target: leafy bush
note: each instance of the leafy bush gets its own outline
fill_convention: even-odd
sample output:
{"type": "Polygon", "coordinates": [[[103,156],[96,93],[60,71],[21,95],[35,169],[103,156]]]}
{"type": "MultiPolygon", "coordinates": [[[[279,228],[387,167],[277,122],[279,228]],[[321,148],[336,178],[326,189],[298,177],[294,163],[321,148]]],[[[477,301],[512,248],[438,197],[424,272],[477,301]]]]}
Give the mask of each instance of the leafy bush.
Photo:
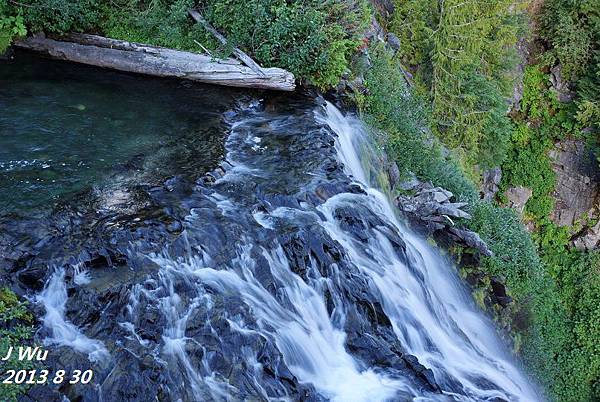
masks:
{"type": "Polygon", "coordinates": [[[584,253],[572,250],[567,247],[571,236],[568,229],[547,225],[537,234],[535,243],[521,224],[514,211],[494,206],[487,202],[478,202],[472,210],[473,219],[468,224],[471,229],[477,231],[494,253],[493,257],[484,258],[480,268],[483,272],[503,277],[519,311],[514,314],[513,335],[519,338],[523,358],[534,371],[538,378],[558,401],[591,401],[597,393],[600,376],[600,352],[597,347],[597,340],[600,336],[600,274],[600,257],[598,253],[584,253]]]}
{"type": "Polygon", "coordinates": [[[554,207],[553,201],[550,195],[554,189],[556,180],[548,153],[550,149],[554,146],[554,142],[575,134],[575,128],[576,124],[568,105],[564,105],[557,101],[555,93],[550,90],[548,76],[537,66],[528,66],[525,72],[524,81],[524,90],[520,113],[514,117],[515,124],[507,157],[502,166],[503,172],[502,191],[510,186],[524,186],[532,189],[533,195],[526,205],[526,209],[530,216],[541,222],[545,220],[554,207]]]}
{"type": "MultiPolygon", "coordinates": [[[[597,390],[600,373],[600,354],[591,338],[600,336],[598,271],[600,267],[600,260],[597,253],[580,252],[569,248],[569,243],[578,228],[558,227],[550,221],[549,216],[554,206],[551,194],[555,186],[555,174],[552,169],[548,152],[557,140],[577,135],[577,126],[573,105],[558,102],[555,94],[550,88],[548,75],[538,66],[530,66],[525,70],[524,91],[520,112],[514,115],[515,127],[511,137],[511,148],[503,165],[503,177],[501,188],[520,185],[532,188],[533,195],[526,205],[527,215],[535,221],[534,244],[538,247],[540,258],[538,268],[531,271],[538,274],[540,278],[531,277],[513,278],[511,272],[519,266],[522,258],[507,264],[507,250],[516,254],[520,246],[512,243],[508,249],[502,247],[496,252],[497,244],[492,240],[491,245],[497,256],[485,262],[484,271],[505,272],[508,286],[514,294],[518,305],[528,305],[531,324],[521,338],[526,359],[539,375],[555,399],[561,401],[590,401],[597,390]]],[[[488,212],[485,217],[474,224],[485,234],[484,221],[494,227],[493,215],[488,212]]],[[[589,111],[580,109],[580,113],[594,113],[589,111]]],[[[580,116],[581,121],[588,116],[580,116]]]]}
{"type": "MultiPolygon", "coordinates": [[[[8,289],[4,288],[0,290],[0,355],[5,356],[8,350],[9,346],[25,346],[32,345],[33,329],[33,316],[28,310],[25,304],[19,300],[15,294],[8,289]]],[[[16,401],[19,395],[23,394],[27,390],[28,386],[24,384],[19,385],[15,384],[0,384],[0,400],[5,401],[16,401]]],[[[28,361],[19,361],[13,352],[11,359],[4,361],[0,361],[0,373],[4,373],[10,369],[17,370],[34,368],[33,363],[28,361]]]]}
{"type": "Polygon", "coordinates": [[[550,48],[542,57],[546,64],[552,66],[560,63],[563,78],[571,82],[577,93],[577,98],[575,102],[581,112],[578,116],[580,124],[587,129],[588,140],[600,156],[600,12],[600,0],[573,1],[569,0],[552,0],[544,2],[539,18],[540,22],[540,36],[546,41],[550,48]]]}
{"type": "Polygon", "coordinates": [[[23,9],[26,24],[31,32],[43,31],[58,33],[87,31],[96,29],[101,21],[100,2],[93,0],[32,0],[27,2],[28,6],[23,9]]]}
{"type": "Polygon", "coordinates": [[[471,199],[477,198],[474,185],[466,178],[457,161],[451,154],[444,156],[444,150],[435,138],[427,132],[430,116],[424,101],[410,91],[407,85],[398,60],[382,47],[382,46],[370,48],[372,66],[365,75],[365,82],[368,92],[363,107],[365,118],[370,124],[385,132],[384,144],[387,152],[397,163],[403,173],[412,172],[422,179],[431,181],[435,184],[446,188],[459,196],[471,199]]]}
{"type": "Polygon", "coordinates": [[[4,52],[11,43],[13,38],[26,35],[27,31],[22,13],[21,8],[16,9],[8,6],[7,0],[0,0],[0,54],[4,52]]]}
{"type": "Polygon", "coordinates": [[[586,74],[588,69],[594,67],[590,61],[597,60],[600,40],[600,16],[598,12],[600,5],[598,0],[577,1],[567,0],[552,0],[544,2],[539,18],[540,24],[540,34],[551,44],[552,48],[544,54],[545,60],[551,64],[558,62],[562,65],[565,78],[572,79],[586,74]]]}
{"type": "Polygon", "coordinates": [[[290,2],[283,0],[207,0],[202,3],[204,15],[216,26],[228,34],[228,38],[251,53],[262,63],[268,66],[276,66],[288,69],[301,78],[306,79],[324,89],[337,84],[342,75],[348,68],[348,57],[360,45],[359,35],[365,28],[370,18],[370,12],[365,2],[361,0],[353,0],[340,2],[309,0],[302,2],[290,2]]]}
{"type": "Polygon", "coordinates": [[[193,51],[203,51],[198,43],[204,44],[213,48],[216,44],[203,27],[194,23],[188,15],[188,9],[194,8],[195,0],[156,0],[149,2],[137,0],[115,0],[115,2],[103,9],[103,14],[107,17],[102,27],[105,34],[110,37],[135,42],[152,44],[177,49],[193,51]]]}

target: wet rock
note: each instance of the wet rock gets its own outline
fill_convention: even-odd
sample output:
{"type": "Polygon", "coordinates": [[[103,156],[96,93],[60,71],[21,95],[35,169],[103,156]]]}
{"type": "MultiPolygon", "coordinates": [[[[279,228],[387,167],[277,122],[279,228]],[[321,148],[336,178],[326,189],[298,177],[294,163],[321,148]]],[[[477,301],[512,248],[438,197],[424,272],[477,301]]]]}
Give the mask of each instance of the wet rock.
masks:
{"type": "Polygon", "coordinates": [[[406,355],[402,357],[406,363],[423,379],[431,386],[433,390],[439,391],[440,389],[436,382],[435,377],[432,370],[427,368],[421,364],[415,356],[411,355],[406,355]]]}
{"type": "Polygon", "coordinates": [[[493,200],[496,194],[499,190],[498,186],[501,181],[502,173],[500,167],[496,167],[485,171],[483,175],[483,181],[481,191],[481,195],[483,200],[489,201],[493,200]]]}
{"type": "Polygon", "coordinates": [[[178,233],[182,231],[183,229],[181,222],[177,221],[175,221],[168,224],[166,230],[172,233],[178,233]]]}
{"type": "Polygon", "coordinates": [[[44,286],[45,280],[48,274],[48,267],[41,264],[37,264],[26,268],[19,271],[18,275],[18,279],[21,284],[25,287],[32,290],[37,291],[41,290],[44,286]]]}
{"type": "Polygon", "coordinates": [[[19,399],[20,402],[28,402],[51,401],[60,401],[64,400],[61,393],[56,389],[46,386],[34,385],[28,390],[26,394],[19,399]]]}
{"type": "Polygon", "coordinates": [[[554,223],[560,226],[571,226],[581,219],[596,217],[600,208],[600,172],[597,161],[592,153],[586,146],[584,140],[565,140],[555,144],[555,148],[548,153],[552,161],[552,167],[556,175],[556,183],[555,190],[552,195],[555,201],[555,207],[550,217],[554,223]]]}
{"type": "Polygon", "coordinates": [[[532,194],[532,190],[526,187],[519,186],[515,187],[511,187],[506,190],[504,194],[508,201],[508,206],[516,211],[520,214],[523,214],[527,201],[531,198],[532,194]]]}

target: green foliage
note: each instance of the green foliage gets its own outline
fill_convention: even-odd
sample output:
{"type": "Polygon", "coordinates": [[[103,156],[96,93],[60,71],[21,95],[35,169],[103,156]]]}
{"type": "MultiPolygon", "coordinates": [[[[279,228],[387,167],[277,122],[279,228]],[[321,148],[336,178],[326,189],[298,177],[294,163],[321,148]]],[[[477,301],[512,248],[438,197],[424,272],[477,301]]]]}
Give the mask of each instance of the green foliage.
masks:
{"type": "Polygon", "coordinates": [[[478,202],[472,210],[473,219],[467,223],[471,229],[477,231],[494,252],[494,256],[484,258],[480,268],[485,273],[503,277],[519,311],[514,314],[513,335],[518,338],[523,356],[529,366],[533,368],[541,381],[558,401],[592,401],[600,378],[600,351],[597,344],[600,334],[600,306],[598,302],[600,295],[600,257],[598,253],[584,253],[572,250],[567,247],[571,237],[568,229],[549,224],[540,229],[534,242],[513,211],[495,206],[487,202],[478,202]]]}
{"type": "Polygon", "coordinates": [[[539,18],[540,24],[540,33],[553,47],[543,56],[551,65],[558,61],[563,68],[563,73],[566,79],[572,79],[589,73],[588,69],[598,67],[589,62],[598,61],[600,56],[596,53],[600,50],[600,0],[550,0],[544,2],[539,18]]]}
{"type": "Polygon", "coordinates": [[[87,31],[98,27],[101,18],[100,7],[100,2],[93,0],[31,0],[27,2],[28,6],[23,9],[26,24],[31,32],[43,31],[58,33],[87,31]]]}
{"type": "Polygon", "coordinates": [[[547,222],[536,235],[540,248],[540,252],[547,271],[556,284],[556,293],[567,316],[568,338],[563,350],[557,352],[558,360],[562,364],[558,379],[559,383],[551,386],[558,400],[581,401],[592,400],[597,393],[600,380],[600,350],[596,341],[600,338],[600,306],[598,302],[600,298],[600,252],[582,252],[568,248],[572,235],[571,228],[557,226],[547,222]]]}
{"type": "Polygon", "coordinates": [[[368,92],[363,108],[367,121],[386,134],[385,145],[386,151],[398,164],[403,173],[412,172],[422,179],[431,181],[435,184],[442,186],[462,197],[472,199],[476,197],[476,191],[472,183],[467,179],[452,155],[444,156],[444,150],[431,134],[427,133],[429,113],[422,99],[412,94],[407,85],[399,63],[389,52],[379,46],[370,49],[372,67],[365,75],[365,82],[368,92]]]}
{"type": "Polygon", "coordinates": [[[360,45],[359,36],[371,17],[365,2],[361,0],[354,0],[341,2],[308,0],[303,2],[290,2],[282,0],[207,0],[203,2],[205,16],[216,26],[228,34],[228,38],[251,53],[262,63],[268,66],[276,66],[288,69],[302,79],[306,79],[322,88],[327,88],[337,84],[342,75],[348,68],[348,59],[352,52],[360,45]]]}
{"type": "Polygon", "coordinates": [[[478,164],[485,168],[499,165],[503,160],[507,147],[511,129],[509,119],[505,116],[506,108],[505,100],[512,83],[511,71],[515,63],[514,48],[518,34],[523,25],[521,13],[513,0],[447,0],[443,2],[409,0],[395,2],[397,10],[391,28],[400,36],[402,61],[414,70],[419,87],[428,91],[432,106],[434,121],[433,126],[438,137],[448,146],[459,149],[468,165],[478,164]]]}
{"type": "Polygon", "coordinates": [[[6,0],[0,0],[0,54],[6,50],[11,43],[13,38],[26,35],[27,31],[22,13],[21,7],[16,9],[9,6],[6,0]]]}
{"type": "MultiPolygon", "coordinates": [[[[599,261],[598,254],[582,252],[570,249],[568,245],[577,229],[566,227],[559,228],[548,219],[554,206],[551,194],[555,186],[555,176],[548,153],[557,140],[576,135],[583,121],[593,118],[595,111],[592,105],[580,106],[577,122],[573,105],[559,103],[550,87],[548,76],[539,66],[530,66],[525,70],[524,91],[520,112],[514,115],[515,127],[511,137],[511,147],[502,168],[503,172],[502,190],[509,186],[525,186],[533,189],[533,195],[526,205],[527,216],[533,219],[537,227],[534,238],[540,257],[535,270],[539,278],[531,277],[514,278],[508,273],[507,283],[519,303],[529,303],[530,325],[522,338],[525,357],[541,378],[555,399],[561,401],[591,401],[600,377],[600,353],[592,337],[598,338],[600,329],[598,299],[600,290],[598,281],[599,261]]],[[[520,246],[512,243],[509,248],[494,249],[497,245],[491,243],[496,256],[485,262],[484,271],[510,272],[523,261],[522,257],[516,262],[506,263],[507,249],[514,253],[520,246]]],[[[493,220],[488,215],[484,220],[494,228],[493,220]]],[[[477,229],[482,228],[480,218],[477,229]]]]}
{"type": "MultiPolygon", "coordinates": [[[[28,346],[32,345],[33,330],[33,316],[28,310],[25,303],[20,301],[15,294],[8,289],[4,288],[0,290],[0,355],[5,356],[8,350],[9,346],[28,346]]],[[[16,401],[19,395],[23,394],[27,390],[28,386],[23,384],[19,385],[15,384],[0,384],[0,400],[5,401],[16,401]]],[[[0,373],[4,373],[10,369],[17,370],[34,368],[33,363],[28,361],[18,361],[14,353],[8,361],[0,361],[0,373]]]]}
{"type": "Polygon", "coordinates": [[[195,5],[194,0],[154,0],[149,2],[138,0],[117,0],[102,10],[106,18],[103,29],[108,37],[184,50],[203,51],[197,42],[212,47],[216,46],[203,27],[194,23],[188,15],[187,11],[195,5]]]}
{"type": "Polygon", "coordinates": [[[600,156],[600,10],[600,0],[549,0],[544,2],[540,15],[540,35],[548,44],[551,48],[542,56],[547,65],[560,64],[563,77],[574,84],[577,94],[576,104],[579,110],[577,118],[581,128],[585,128],[590,144],[596,150],[596,154],[600,156]]]}
{"type": "Polygon", "coordinates": [[[475,204],[471,211],[473,218],[467,223],[469,228],[477,232],[491,248],[494,253],[493,257],[484,259],[483,271],[504,277],[513,297],[527,298],[531,289],[531,284],[539,280],[543,272],[534,242],[519,220],[518,216],[510,209],[497,207],[488,202],[479,202],[475,204]]]}
{"type": "Polygon", "coordinates": [[[569,107],[558,102],[554,93],[550,90],[547,75],[537,66],[528,66],[525,72],[524,79],[524,90],[520,113],[514,117],[515,127],[511,136],[511,144],[505,161],[502,166],[503,172],[503,181],[501,186],[503,190],[511,186],[524,186],[532,189],[533,195],[527,204],[526,209],[530,216],[541,222],[545,220],[554,207],[553,201],[550,195],[554,189],[556,180],[548,153],[556,141],[573,134],[576,124],[569,107]]]}
{"type": "Polygon", "coordinates": [[[555,176],[547,153],[552,144],[550,140],[545,141],[536,136],[536,131],[523,123],[519,123],[512,136],[512,147],[503,166],[503,178],[502,189],[512,186],[524,186],[532,189],[533,195],[527,205],[527,211],[537,218],[542,218],[548,215],[553,206],[549,197],[555,185],[555,176]]]}

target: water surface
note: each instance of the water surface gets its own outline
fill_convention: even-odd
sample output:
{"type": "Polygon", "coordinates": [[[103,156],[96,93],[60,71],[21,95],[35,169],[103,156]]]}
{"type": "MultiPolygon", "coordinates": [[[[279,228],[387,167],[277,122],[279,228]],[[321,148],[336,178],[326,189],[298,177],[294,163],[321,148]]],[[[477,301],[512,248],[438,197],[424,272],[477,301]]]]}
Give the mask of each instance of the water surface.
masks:
{"type": "Polygon", "coordinates": [[[55,203],[68,196],[100,183],[116,171],[128,169],[144,173],[143,182],[149,182],[185,171],[201,172],[213,167],[223,154],[223,142],[222,113],[234,102],[236,91],[204,85],[132,75],[69,63],[49,60],[18,52],[12,61],[0,61],[0,212],[21,211],[55,203]]]}

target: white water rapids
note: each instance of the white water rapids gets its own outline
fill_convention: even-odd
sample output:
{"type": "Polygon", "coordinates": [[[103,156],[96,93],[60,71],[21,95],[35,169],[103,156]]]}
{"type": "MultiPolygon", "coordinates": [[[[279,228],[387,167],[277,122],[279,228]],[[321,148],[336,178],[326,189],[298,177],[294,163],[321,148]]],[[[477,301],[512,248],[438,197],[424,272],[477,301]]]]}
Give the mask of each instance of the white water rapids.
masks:
{"type": "MultiPolygon", "coordinates": [[[[279,207],[269,212],[257,211],[251,215],[261,230],[272,230],[281,221],[309,221],[321,228],[341,246],[344,261],[356,268],[389,319],[398,342],[406,353],[415,356],[422,365],[432,370],[441,392],[427,391],[397,370],[368,366],[347,349],[347,334],[344,329],[348,315],[339,291],[343,278],[336,263],[332,264],[326,277],[311,259],[306,276],[299,276],[279,243],[258,246],[243,236],[237,247],[237,258],[228,262],[226,269],[203,251],[201,245],[188,244],[188,256],[172,256],[168,251],[148,257],[160,267],[157,276],[131,288],[125,321],[119,322],[129,339],[165,366],[165,372],[176,371],[185,384],[171,384],[173,400],[195,401],[212,400],[302,400],[302,396],[271,397],[261,385],[262,367],[251,348],[242,348],[256,395],[252,398],[242,397],[211,364],[211,353],[187,332],[199,308],[213,310],[215,294],[239,296],[257,321],[251,326],[237,315],[227,317],[230,329],[243,335],[255,335],[273,341],[290,371],[300,383],[312,385],[322,399],[338,402],[430,401],[537,401],[542,400],[499,339],[492,324],[475,305],[450,264],[422,239],[412,234],[398,220],[389,198],[370,177],[368,163],[374,156],[367,133],[358,119],[343,115],[330,103],[317,112],[317,119],[337,135],[336,150],[346,172],[365,192],[356,194],[342,193],[333,196],[316,208],[279,207]],[[364,208],[389,225],[374,228],[365,244],[343,227],[336,212],[344,208],[364,208]],[[148,341],[140,337],[140,318],[149,304],[158,309],[164,326],[159,347],[151,349],[148,341]],[[390,226],[405,243],[408,260],[401,258],[386,233],[390,226]],[[264,285],[257,258],[267,262],[275,287],[264,285]],[[328,309],[325,294],[333,300],[334,309],[328,309]],[[202,358],[192,358],[193,352],[202,358]]],[[[66,291],[63,270],[54,274],[39,298],[48,312],[42,321],[54,336],[47,342],[72,347],[94,358],[108,353],[102,342],[88,338],[65,318],[66,291]]],[[[253,175],[261,176],[260,168],[236,160],[236,151],[228,148],[228,159],[233,166],[216,183],[241,182],[253,175]]],[[[229,142],[246,141],[257,152],[262,152],[262,138],[242,121],[232,125],[229,142]]],[[[225,219],[235,213],[236,201],[227,194],[212,193],[210,197],[225,219]]],[[[91,278],[81,273],[75,284],[84,287],[91,278]]],[[[193,209],[187,221],[191,226],[200,218],[193,209]]],[[[206,322],[207,332],[219,330],[206,322]]]]}
{"type": "Polygon", "coordinates": [[[359,154],[369,149],[369,139],[361,122],[351,117],[345,117],[332,105],[328,103],[323,119],[338,136],[338,153],[347,170],[367,191],[368,197],[343,194],[329,199],[320,209],[328,216],[324,224],[331,236],[342,244],[350,259],[370,277],[379,295],[386,313],[391,320],[396,334],[408,352],[416,356],[422,364],[434,371],[437,379],[448,373],[462,384],[470,397],[454,395],[457,400],[491,400],[495,398],[526,401],[536,401],[541,399],[527,379],[521,372],[498,337],[492,325],[475,306],[453,269],[426,241],[407,230],[398,222],[389,198],[380,191],[365,172],[359,154]],[[383,234],[371,239],[367,250],[340,229],[332,214],[336,206],[346,203],[363,203],[394,224],[406,243],[412,267],[400,261],[390,243],[383,234]],[[486,389],[472,380],[477,377],[483,377],[501,389],[486,389]]]}

